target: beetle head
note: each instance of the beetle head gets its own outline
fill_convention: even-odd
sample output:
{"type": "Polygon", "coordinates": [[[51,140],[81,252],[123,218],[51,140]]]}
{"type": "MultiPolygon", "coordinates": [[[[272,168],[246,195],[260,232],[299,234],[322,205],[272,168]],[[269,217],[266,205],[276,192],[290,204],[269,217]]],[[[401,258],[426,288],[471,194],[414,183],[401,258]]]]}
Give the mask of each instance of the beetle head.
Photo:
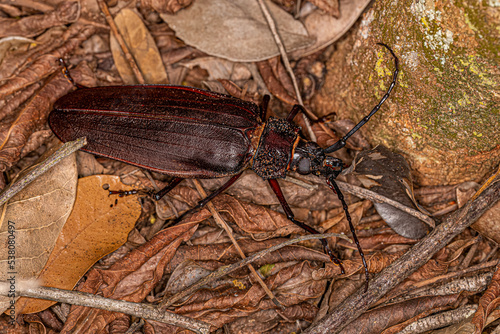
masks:
{"type": "Polygon", "coordinates": [[[335,179],[342,170],[343,162],[339,159],[333,157],[327,156],[322,148],[315,143],[302,140],[300,140],[294,151],[293,157],[289,169],[304,175],[310,174],[321,175],[328,177],[333,176],[335,179]]]}

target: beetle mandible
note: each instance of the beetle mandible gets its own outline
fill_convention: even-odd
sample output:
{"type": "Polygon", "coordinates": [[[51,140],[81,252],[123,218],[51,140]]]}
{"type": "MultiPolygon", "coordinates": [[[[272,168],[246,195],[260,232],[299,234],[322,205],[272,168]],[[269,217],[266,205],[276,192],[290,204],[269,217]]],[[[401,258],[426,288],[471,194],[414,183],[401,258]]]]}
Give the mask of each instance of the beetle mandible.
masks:
{"type": "MultiPolygon", "coordinates": [[[[300,128],[293,124],[292,120],[303,107],[295,105],[286,119],[271,118],[264,122],[269,96],[265,97],[261,106],[222,94],[181,86],[157,85],[119,86],[87,88],[79,88],[56,101],[49,117],[49,124],[56,136],[64,142],[74,140],[79,137],[87,137],[88,145],[81,150],[98,155],[110,158],[175,177],[169,185],[153,196],[158,200],[186,178],[212,178],[232,176],[225,184],[200,202],[194,209],[202,207],[236,181],[245,169],[250,168],[269,183],[289,220],[311,233],[319,234],[315,229],[295,219],[276,179],[285,177],[287,171],[295,171],[301,174],[313,174],[325,177],[328,185],[339,197],[365,269],[366,281],[365,292],[368,285],[369,274],[365,258],[354,229],[346,203],[335,179],[341,173],[343,166],[342,160],[326,155],[344,147],[347,140],[377,112],[393,90],[399,71],[398,58],[386,44],[378,43],[388,49],[394,59],[395,67],[391,83],[385,94],[371,112],[336,143],[325,149],[315,143],[302,139],[299,135],[300,128]]],[[[345,273],[342,263],[334,256],[325,239],[321,239],[324,249],[334,263],[340,266],[341,272],[345,273]]]]}

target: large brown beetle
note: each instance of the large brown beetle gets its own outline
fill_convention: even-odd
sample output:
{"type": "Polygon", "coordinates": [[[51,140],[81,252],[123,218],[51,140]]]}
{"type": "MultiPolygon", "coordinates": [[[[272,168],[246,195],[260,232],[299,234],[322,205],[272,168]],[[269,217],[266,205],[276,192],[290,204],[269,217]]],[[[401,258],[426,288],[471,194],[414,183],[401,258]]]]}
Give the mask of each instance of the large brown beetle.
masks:
{"type": "MultiPolygon", "coordinates": [[[[342,138],[330,147],[323,149],[313,142],[304,140],[299,135],[300,128],[292,123],[293,117],[304,108],[295,104],[286,120],[271,117],[265,122],[265,115],[269,98],[265,98],[261,106],[225,95],[188,87],[163,85],[116,86],[108,87],[81,88],[59,99],[49,117],[49,124],[56,136],[64,142],[86,136],[88,144],[82,150],[175,177],[168,186],[153,196],[158,200],[185,178],[212,178],[232,176],[224,185],[199,203],[195,208],[200,208],[235,182],[245,169],[250,168],[269,182],[289,220],[311,233],[320,233],[296,219],[285,199],[276,179],[285,177],[286,171],[295,171],[301,174],[314,174],[325,177],[327,183],[340,199],[365,268],[367,284],[369,276],[366,262],[352,224],[347,205],[335,179],[343,169],[343,161],[327,155],[344,147],[347,140],[377,112],[393,90],[399,72],[398,59],[392,50],[385,44],[381,44],[389,50],[396,62],[392,81],[386,93],[372,111],[342,138]]],[[[325,239],[320,239],[325,250],[344,273],[341,262],[333,255],[325,239]]]]}

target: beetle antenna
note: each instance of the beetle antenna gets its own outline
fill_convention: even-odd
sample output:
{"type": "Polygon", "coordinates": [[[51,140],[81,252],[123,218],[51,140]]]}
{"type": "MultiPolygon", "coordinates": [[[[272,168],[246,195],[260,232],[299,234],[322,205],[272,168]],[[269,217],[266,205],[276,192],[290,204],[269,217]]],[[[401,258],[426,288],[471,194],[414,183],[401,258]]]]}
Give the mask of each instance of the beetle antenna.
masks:
{"type": "Polygon", "coordinates": [[[391,48],[387,45],[383,43],[376,43],[387,48],[393,57],[395,65],[395,69],[393,73],[393,79],[386,93],[379,102],[367,116],[366,116],[353,128],[343,137],[338,141],[329,147],[324,150],[325,153],[331,153],[343,148],[346,144],[347,139],[353,135],[356,132],[365,124],[369,121],[369,120],[380,108],[389,96],[393,89],[396,83],[397,78],[399,71],[399,60],[391,48]]]}
{"type": "Polygon", "coordinates": [[[347,204],[341,191],[334,179],[334,175],[332,175],[327,178],[327,183],[329,186],[337,195],[342,204],[353,238],[361,257],[365,272],[366,281],[365,282],[365,288],[364,292],[367,292],[368,288],[369,280],[369,273],[367,263],[362,249],[358,239],[349,213],[347,204]]]}

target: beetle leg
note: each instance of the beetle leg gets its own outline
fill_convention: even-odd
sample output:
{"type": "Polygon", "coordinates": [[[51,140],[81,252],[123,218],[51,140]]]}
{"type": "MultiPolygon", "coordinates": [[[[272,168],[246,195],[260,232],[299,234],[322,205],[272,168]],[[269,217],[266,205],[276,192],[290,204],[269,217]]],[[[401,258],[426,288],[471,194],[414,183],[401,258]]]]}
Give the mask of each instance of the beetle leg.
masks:
{"type": "Polygon", "coordinates": [[[185,179],[181,178],[177,178],[179,177],[175,178],[165,187],[153,195],[153,198],[158,201],[159,200],[163,197],[175,187],[183,180],[185,179]]]}
{"type": "Polygon", "coordinates": [[[365,271],[366,282],[365,287],[365,292],[368,290],[369,274],[367,265],[365,257],[362,249],[358,239],[349,213],[347,204],[345,201],[344,197],[337,184],[334,180],[333,176],[327,178],[327,184],[337,195],[342,204],[351,232],[353,236],[354,241],[357,247],[360,254],[365,271]]]}
{"type": "MultiPolygon", "coordinates": [[[[295,219],[293,213],[285,199],[282,192],[280,187],[276,179],[269,179],[268,181],[272,189],[276,195],[288,219],[298,226],[302,228],[312,234],[320,234],[320,232],[305,224],[295,219]]],[[[340,267],[341,273],[345,275],[345,271],[341,261],[335,256],[329,247],[326,239],[320,239],[321,242],[325,251],[330,257],[333,262],[340,267]]]]}
{"type": "Polygon", "coordinates": [[[120,190],[116,191],[112,190],[109,190],[109,195],[119,195],[119,197],[127,196],[131,195],[140,194],[145,194],[153,197],[154,200],[159,200],[163,197],[169,192],[183,180],[185,179],[181,178],[174,178],[168,185],[156,193],[152,191],[138,190],[132,190],[126,191],[120,190]]]}
{"type": "Polygon", "coordinates": [[[233,176],[224,184],[205,198],[200,201],[199,201],[197,205],[188,210],[183,213],[172,222],[172,223],[168,225],[171,226],[176,224],[181,220],[188,214],[203,207],[221,193],[231,186],[242,174],[243,173],[239,173],[239,174],[233,176]]]}
{"type": "Polygon", "coordinates": [[[304,107],[298,104],[297,104],[293,106],[292,109],[288,115],[285,121],[292,122],[295,117],[298,113],[298,112],[302,111],[303,114],[307,116],[304,107]]]}
{"type": "Polygon", "coordinates": [[[199,201],[197,205],[190,210],[193,210],[198,209],[203,207],[209,202],[232,185],[242,174],[243,173],[239,173],[239,174],[232,176],[226,183],[206,197],[206,198],[200,201],[199,201]]]}
{"type": "Polygon", "coordinates": [[[266,118],[266,117],[268,106],[270,100],[270,96],[268,95],[264,95],[260,107],[260,118],[263,122],[266,118]]]}

